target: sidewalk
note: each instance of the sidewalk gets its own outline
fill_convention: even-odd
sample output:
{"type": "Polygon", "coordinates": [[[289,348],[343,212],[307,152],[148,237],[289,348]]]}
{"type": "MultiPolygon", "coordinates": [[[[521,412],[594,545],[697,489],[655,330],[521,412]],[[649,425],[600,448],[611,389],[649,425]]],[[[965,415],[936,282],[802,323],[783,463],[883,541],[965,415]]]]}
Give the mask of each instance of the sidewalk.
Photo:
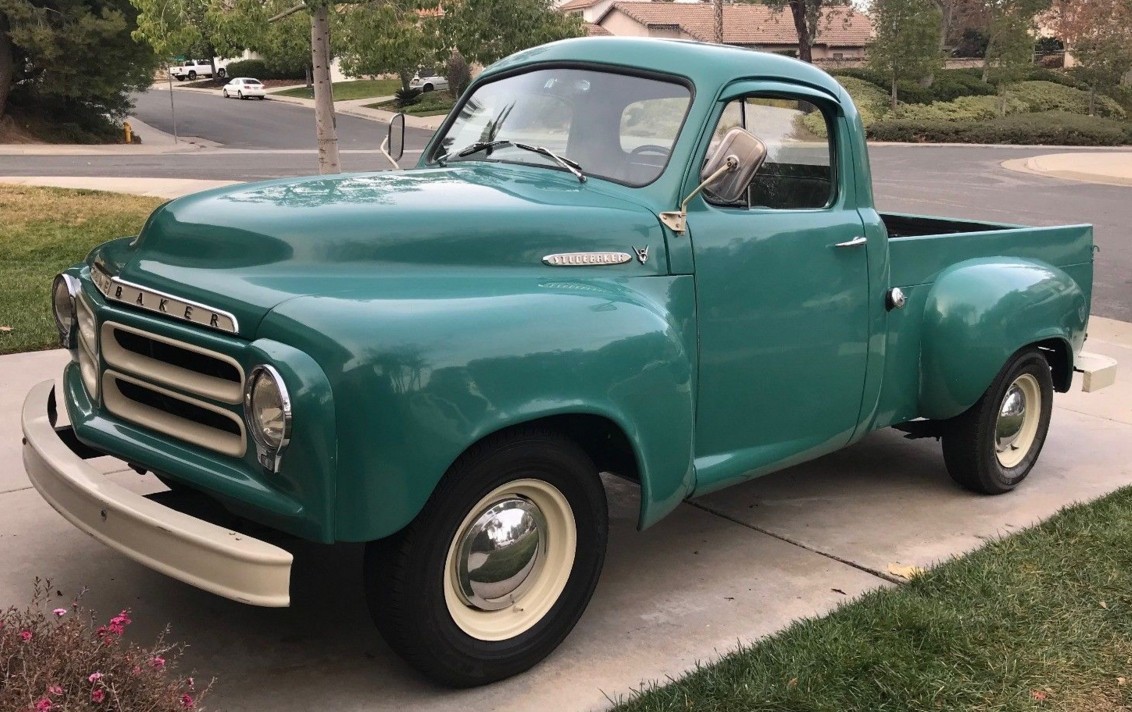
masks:
{"type": "Polygon", "coordinates": [[[1001,164],[1003,168],[1015,171],[1085,182],[1123,186],[1132,186],[1132,150],[1124,151],[1074,153],[1058,153],[1005,161],[1001,164]]]}
{"type": "Polygon", "coordinates": [[[158,155],[195,152],[203,149],[219,147],[218,143],[198,137],[181,136],[176,140],[170,135],[145,123],[136,117],[130,116],[126,119],[130,123],[132,131],[141,139],[141,144],[0,144],[0,156],[84,156],[121,155],[125,156],[158,155]]]}

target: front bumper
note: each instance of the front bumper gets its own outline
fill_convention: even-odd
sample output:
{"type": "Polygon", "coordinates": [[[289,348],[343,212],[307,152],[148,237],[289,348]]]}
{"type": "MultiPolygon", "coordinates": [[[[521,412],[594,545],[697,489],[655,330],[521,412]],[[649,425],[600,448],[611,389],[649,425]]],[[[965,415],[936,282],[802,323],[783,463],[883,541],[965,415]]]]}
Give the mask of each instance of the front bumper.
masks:
{"type": "Polygon", "coordinates": [[[202,589],[243,603],[271,607],[289,606],[289,585],[292,555],[279,547],[179,512],[113,484],[83,460],[102,454],[84,447],[55,428],[56,410],[53,381],[44,381],[33,388],[24,401],[21,420],[24,439],[23,458],[30,481],[48,503],[74,525],[110,547],[155,570],[202,589]]]}

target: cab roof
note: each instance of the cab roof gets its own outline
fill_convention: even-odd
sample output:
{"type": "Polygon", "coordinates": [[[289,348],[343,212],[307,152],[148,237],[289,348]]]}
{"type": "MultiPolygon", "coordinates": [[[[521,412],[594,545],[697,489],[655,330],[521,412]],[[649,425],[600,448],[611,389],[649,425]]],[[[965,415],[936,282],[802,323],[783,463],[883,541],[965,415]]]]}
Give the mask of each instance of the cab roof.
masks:
{"type": "Polygon", "coordinates": [[[612,65],[684,77],[692,81],[700,92],[712,87],[721,87],[736,79],[763,78],[783,79],[810,85],[822,89],[838,97],[841,86],[828,74],[810,64],[780,55],[738,47],[685,40],[629,37],[584,37],[550,43],[516,53],[490,66],[482,73],[483,77],[514,70],[523,66],[546,63],[577,62],[612,65]]]}

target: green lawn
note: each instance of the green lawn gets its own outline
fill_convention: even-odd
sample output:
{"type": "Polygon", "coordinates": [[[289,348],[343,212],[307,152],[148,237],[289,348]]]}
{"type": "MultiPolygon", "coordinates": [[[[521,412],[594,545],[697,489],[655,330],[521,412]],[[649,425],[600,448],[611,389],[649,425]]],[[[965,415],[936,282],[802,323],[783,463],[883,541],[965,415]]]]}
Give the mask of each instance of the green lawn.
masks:
{"type": "Polygon", "coordinates": [[[821,619],[798,622],[783,632],[669,684],[640,694],[615,709],[623,712],[670,710],[754,711],[811,710],[846,711],[961,710],[1000,711],[1057,709],[1090,712],[1128,709],[1132,702],[1132,577],[1132,488],[1125,488],[1093,504],[1073,507],[1035,528],[994,543],[970,555],[939,566],[899,588],[870,593],[821,619]]]}
{"type": "MultiPolygon", "coordinates": [[[[333,83],[333,94],[336,101],[391,96],[400,88],[400,81],[395,79],[384,79],[380,80],[361,80],[338,82],[333,83]]],[[[273,93],[277,95],[301,98],[313,99],[313,88],[298,87],[273,93]]]]}
{"type": "Polygon", "coordinates": [[[448,114],[456,100],[445,91],[433,91],[421,94],[419,102],[404,108],[398,108],[394,101],[370,104],[366,107],[394,112],[402,112],[409,115],[420,116],[431,116],[448,114]]]}
{"type": "Polygon", "coordinates": [[[163,200],[102,192],[0,185],[0,253],[0,354],[57,347],[57,334],[50,308],[50,289],[53,278],[59,271],[82,260],[94,246],[114,238],[136,234],[149,214],[163,200]]]}

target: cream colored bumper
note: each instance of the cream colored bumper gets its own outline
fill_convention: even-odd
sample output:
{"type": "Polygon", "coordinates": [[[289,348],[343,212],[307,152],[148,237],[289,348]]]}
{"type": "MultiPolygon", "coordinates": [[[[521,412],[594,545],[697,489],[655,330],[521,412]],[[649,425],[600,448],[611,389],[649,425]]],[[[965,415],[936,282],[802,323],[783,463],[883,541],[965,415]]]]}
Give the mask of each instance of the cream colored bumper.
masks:
{"type": "Polygon", "coordinates": [[[1086,352],[1079,352],[1076,357],[1073,370],[1083,373],[1082,388],[1083,392],[1092,392],[1112,385],[1116,382],[1117,361],[1109,357],[1094,353],[1086,352]]]}
{"type": "Polygon", "coordinates": [[[259,606],[280,607],[289,606],[289,583],[292,555],[281,548],[181,513],[113,484],[67,445],[55,429],[54,382],[46,381],[32,388],[22,408],[23,460],[31,482],[48,503],[73,524],[110,547],[155,570],[202,589],[238,601],[259,606]]]}

